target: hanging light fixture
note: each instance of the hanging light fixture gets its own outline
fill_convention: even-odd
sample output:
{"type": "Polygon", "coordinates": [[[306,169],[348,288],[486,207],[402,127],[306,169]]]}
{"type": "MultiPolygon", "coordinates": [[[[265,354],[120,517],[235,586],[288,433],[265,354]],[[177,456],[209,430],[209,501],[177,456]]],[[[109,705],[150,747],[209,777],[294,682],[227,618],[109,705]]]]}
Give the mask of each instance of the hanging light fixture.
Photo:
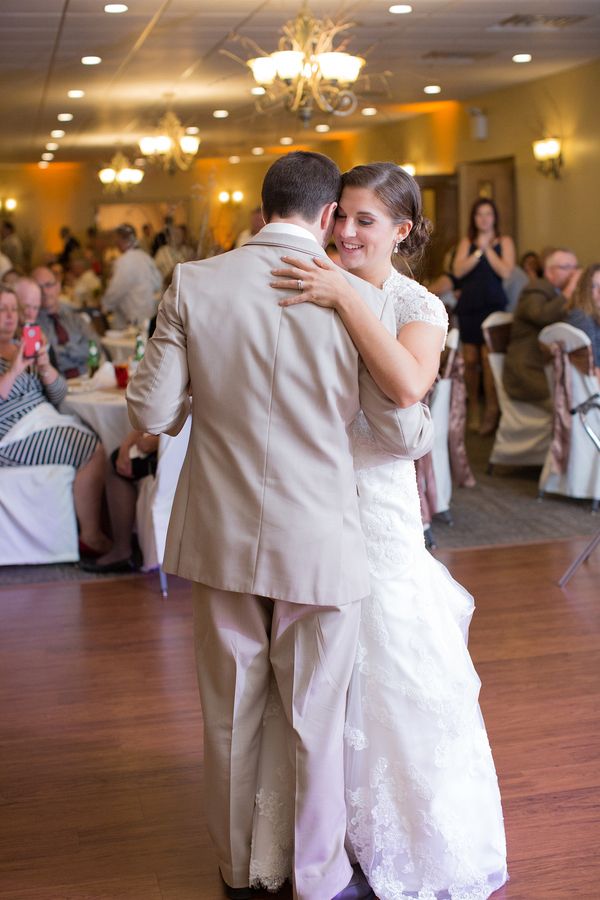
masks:
{"type": "Polygon", "coordinates": [[[249,67],[257,84],[264,88],[264,93],[256,98],[257,108],[262,112],[280,100],[307,125],[315,110],[340,116],[349,115],[356,110],[358,100],[351,86],[357,82],[365,62],[364,58],[346,52],[347,36],[335,47],[335,42],[356,24],[352,22],[315,18],[305,3],[297,16],[283,25],[278,50],[267,54],[249,39],[238,36],[234,37],[246,46],[259,51],[258,55],[245,61],[225,50],[221,51],[249,67]]]}
{"type": "Polygon", "coordinates": [[[184,127],[175,113],[168,110],[159,122],[156,134],[142,137],[139,143],[141,153],[151,161],[161,165],[165,171],[175,175],[176,170],[186,171],[191,165],[198,151],[201,139],[195,134],[190,134],[184,127]]]}
{"type": "Polygon", "coordinates": [[[103,168],[98,172],[98,176],[106,191],[111,192],[124,192],[135,185],[140,183],[144,177],[144,170],[136,166],[132,166],[129,160],[122,152],[118,151],[113,157],[108,167],[103,168]]]}

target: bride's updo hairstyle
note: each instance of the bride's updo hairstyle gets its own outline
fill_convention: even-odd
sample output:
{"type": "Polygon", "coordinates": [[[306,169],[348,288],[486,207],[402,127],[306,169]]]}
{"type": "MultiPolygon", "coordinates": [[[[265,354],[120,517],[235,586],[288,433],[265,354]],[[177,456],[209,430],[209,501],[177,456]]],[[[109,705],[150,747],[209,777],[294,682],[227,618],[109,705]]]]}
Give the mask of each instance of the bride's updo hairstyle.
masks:
{"type": "Polygon", "coordinates": [[[410,265],[419,261],[429,240],[432,229],[431,221],[422,215],[422,202],[420,189],[415,179],[399,166],[391,162],[378,162],[369,164],[356,166],[342,175],[342,188],[349,187],[363,188],[371,190],[387,209],[394,224],[400,224],[408,220],[413,223],[410,233],[399,245],[398,252],[392,254],[392,261],[407,264],[410,272],[410,265]]]}

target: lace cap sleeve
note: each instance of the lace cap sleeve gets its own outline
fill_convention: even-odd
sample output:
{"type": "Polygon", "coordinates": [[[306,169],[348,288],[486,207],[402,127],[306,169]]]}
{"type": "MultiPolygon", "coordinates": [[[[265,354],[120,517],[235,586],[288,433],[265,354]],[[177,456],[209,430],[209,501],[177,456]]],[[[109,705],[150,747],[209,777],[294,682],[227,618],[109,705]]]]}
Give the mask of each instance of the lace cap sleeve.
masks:
{"type": "Polygon", "coordinates": [[[383,285],[384,292],[393,299],[397,326],[398,331],[402,326],[412,322],[422,322],[442,328],[445,336],[448,328],[448,316],[442,301],[420,284],[397,272],[393,272],[383,285]]]}

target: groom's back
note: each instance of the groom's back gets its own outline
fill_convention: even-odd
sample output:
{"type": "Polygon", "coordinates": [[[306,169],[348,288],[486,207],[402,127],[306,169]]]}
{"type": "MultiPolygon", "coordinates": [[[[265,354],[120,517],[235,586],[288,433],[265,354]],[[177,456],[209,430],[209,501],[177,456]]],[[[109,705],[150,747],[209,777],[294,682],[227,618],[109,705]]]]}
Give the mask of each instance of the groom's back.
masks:
{"type": "MultiPolygon", "coordinates": [[[[226,589],[271,596],[303,603],[346,603],[368,593],[364,548],[358,517],[355,482],[347,428],[359,409],[357,351],[335,312],[309,304],[284,309],[278,304],[282,294],[269,287],[270,273],[286,252],[311,258],[319,249],[311,241],[286,236],[264,243],[259,236],[253,243],[223,256],[179,267],[178,310],[186,335],[193,408],[192,433],[186,462],[176,496],[165,561],[167,568],[190,579],[226,589]]],[[[373,302],[382,306],[376,291],[372,291],[373,302]]]]}

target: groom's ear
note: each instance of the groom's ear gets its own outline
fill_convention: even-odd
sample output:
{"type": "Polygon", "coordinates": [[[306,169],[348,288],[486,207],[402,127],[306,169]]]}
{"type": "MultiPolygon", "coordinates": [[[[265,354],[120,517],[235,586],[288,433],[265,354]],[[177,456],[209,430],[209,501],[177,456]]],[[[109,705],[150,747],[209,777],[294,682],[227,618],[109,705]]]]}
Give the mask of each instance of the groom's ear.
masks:
{"type": "Polygon", "coordinates": [[[338,205],[338,202],[332,202],[323,208],[321,216],[320,227],[323,232],[330,233],[334,223],[334,215],[338,205]]]}

